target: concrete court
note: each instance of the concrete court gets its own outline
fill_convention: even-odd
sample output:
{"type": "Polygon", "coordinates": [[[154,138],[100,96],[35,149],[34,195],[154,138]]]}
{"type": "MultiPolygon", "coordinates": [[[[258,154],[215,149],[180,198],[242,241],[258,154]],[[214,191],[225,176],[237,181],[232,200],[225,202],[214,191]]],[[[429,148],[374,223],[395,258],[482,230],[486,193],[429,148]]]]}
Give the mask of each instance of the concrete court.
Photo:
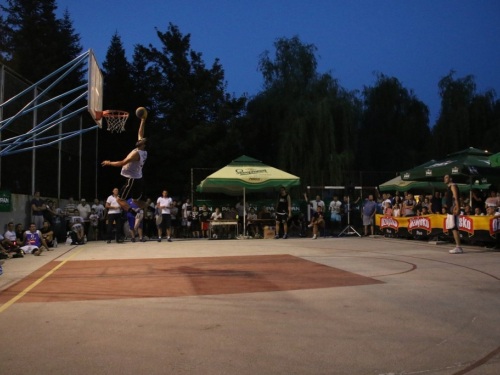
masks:
{"type": "MultiPolygon", "coordinates": [[[[346,238],[267,240],[185,240],[120,244],[92,243],[77,247],[64,245],[39,257],[31,256],[7,261],[0,279],[0,308],[2,348],[0,374],[338,374],[500,374],[500,253],[473,247],[464,247],[466,254],[451,255],[446,252],[451,247],[396,239],[350,237],[346,238]],[[244,256],[259,257],[283,255],[323,270],[338,270],[376,283],[347,286],[343,284],[306,289],[257,292],[231,292],[197,295],[195,286],[186,296],[85,300],[42,302],[30,302],[29,297],[71,265],[123,262],[139,266],[148,261],[173,262],[180,259],[201,263],[200,259],[244,256]],[[23,287],[23,296],[14,302],[12,298],[16,285],[23,287]],[[31,289],[25,287],[34,282],[40,283],[31,289]]],[[[104,272],[81,281],[87,285],[97,281],[95,293],[111,296],[113,289],[107,290],[104,272]]],[[[248,273],[241,273],[235,279],[226,276],[225,286],[238,286],[248,273]]],[[[117,277],[126,280],[135,277],[125,267],[117,277]]],[[[206,283],[217,277],[216,273],[204,277],[206,283]]],[[[269,280],[273,275],[264,273],[258,277],[269,280]]],[[[278,260],[274,265],[278,271],[281,266],[278,260]]],[[[164,285],[170,284],[168,277],[163,279],[164,285]]]]}

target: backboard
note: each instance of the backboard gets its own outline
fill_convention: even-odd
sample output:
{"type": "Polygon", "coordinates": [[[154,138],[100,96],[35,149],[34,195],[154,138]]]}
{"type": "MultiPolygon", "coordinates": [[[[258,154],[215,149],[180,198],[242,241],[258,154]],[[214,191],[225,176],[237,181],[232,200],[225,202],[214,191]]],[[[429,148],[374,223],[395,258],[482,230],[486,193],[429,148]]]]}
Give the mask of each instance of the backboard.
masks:
{"type": "Polygon", "coordinates": [[[103,76],[92,49],[90,51],[89,55],[88,68],[88,110],[94,120],[99,127],[102,128],[103,95],[103,76]]]}

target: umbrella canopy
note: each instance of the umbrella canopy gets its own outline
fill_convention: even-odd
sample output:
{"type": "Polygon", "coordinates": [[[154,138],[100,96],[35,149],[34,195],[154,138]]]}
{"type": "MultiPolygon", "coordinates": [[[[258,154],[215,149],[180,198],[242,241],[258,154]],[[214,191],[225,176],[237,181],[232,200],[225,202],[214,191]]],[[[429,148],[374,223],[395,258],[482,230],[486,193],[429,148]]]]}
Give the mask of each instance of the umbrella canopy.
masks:
{"type": "MultiPolygon", "coordinates": [[[[426,191],[439,190],[446,190],[447,186],[444,182],[432,181],[403,181],[400,175],[378,186],[380,191],[397,191],[402,192],[407,191],[413,189],[418,189],[426,191]]],[[[460,192],[468,192],[471,187],[469,184],[458,184],[460,192]]],[[[481,190],[490,188],[490,184],[484,184],[480,185],[474,184],[471,189],[479,189],[481,190]]]]}
{"type": "Polygon", "coordinates": [[[489,152],[471,147],[471,148],[450,154],[444,159],[432,162],[401,172],[401,176],[404,181],[426,180],[431,181],[441,180],[444,176],[448,174],[452,176],[454,181],[472,182],[474,180],[479,180],[484,185],[488,180],[500,178],[500,168],[495,168],[491,166],[490,158],[491,154],[489,152]]]}
{"type": "Polygon", "coordinates": [[[264,164],[258,160],[244,155],[234,160],[230,164],[209,176],[198,185],[197,192],[214,193],[224,193],[230,195],[243,195],[243,205],[244,209],[243,226],[243,234],[245,234],[246,224],[246,190],[257,192],[272,190],[276,190],[283,186],[286,188],[300,184],[300,178],[291,174],[264,164]]]}
{"type": "Polygon", "coordinates": [[[493,155],[492,155],[489,157],[490,161],[492,167],[500,167],[500,153],[498,153],[493,155]]]}
{"type": "Polygon", "coordinates": [[[293,186],[300,185],[300,178],[276,168],[267,165],[256,159],[244,155],[232,161],[229,165],[212,174],[200,183],[197,188],[197,192],[212,193],[223,193],[234,196],[239,195],[243,195],[246,190],[257,192],[276,190],[283,186],[287,188],[293,186]]]}

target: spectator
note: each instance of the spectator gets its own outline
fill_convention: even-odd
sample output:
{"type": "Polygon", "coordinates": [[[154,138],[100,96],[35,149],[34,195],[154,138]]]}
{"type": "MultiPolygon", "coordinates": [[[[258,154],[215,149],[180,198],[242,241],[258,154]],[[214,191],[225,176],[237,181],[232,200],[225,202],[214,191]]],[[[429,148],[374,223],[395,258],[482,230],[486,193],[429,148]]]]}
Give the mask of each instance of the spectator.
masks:
{"type": "Polygon", "coordinates": [[[191,201],[188,197],[185,202],[185,203],[182,204],[182,219],[183,237],[187,237],[190,231],[191,221],[192,220],[188,220],[191,216],[192,210],[192,206],[191,201]]]}
{"type": "Polygon", "coordinates": [[[472,215],[471,206],[469,205],[465,205],[464,210],[462,213],[462,215],[468,216],[472,215]]]}
{"type": "MultiPolygon", "coordinates": [[[[222,213],[221,213],[219,208],[217,206],[215,209],[215,212],[213,212],[210,218],[211,221],[215,221],[222,220],[222,213]]],[[[212,238],[217,239],[218,237],[218,230],[217,226],[213,226],[212,228],[212,232],[213,232],[212,238]]]]}
{"type": "Polygon", "coordinates": [[[371,193],[365,201],[362,210],[362,217],[364,228],[364,235],[368,237],[368,228],[370,225],[371,229],[371,235],[374,235],[374,217],[377,209],[377,205],[375,201],[373,200],[373,196],[371,193]]]}
{"type": "Polygon", "coordinates": [[[259,236],[259,231],[258,224],[257,224],[253,221],[258,219],[257,213],[256,215],[255,210],[253,207],[249,209],[251,210],[247,216],[247,225],[248,231],[254,238],[258,238],[259,236]]]}
{"type": "Polygon", "coordinates": [[[427,215],[431,214],[430,213],[427,207],[422,207],[420,214],[422,216],[427,215]]]}
{"type": "Polygon", "coordinates": [[[322,208],[322,213],[325,209],[325,204],[324,202],[318,194],[315,199],[316,200],[313,200],[309,201],[307,194],[308,193],[304,193],[304,198],[306,202],[310,205],[311,205],[311,213],[313,214],[318,211],[316,209],[318,206],[322,208]]]}
{"type": "Polygon", "coordinates": [[[389,203],[386,203],[384,212],[384,216],[393,216],[393,210],[392,205],[389,201],[389,203]]]}
{"type": "Polygon", "coordinates": [[[288,224],[288,229],[291,235],[293,235],[293,233],[298,233],[298,237],[302,237],[303,235],[305,224],[304,214],[301,211],[298,215],[294,215],[289,219],[288,224]]]}
{"type": "Polygon", "coordinates": [[[40,192],[35,190],[34,197],[30,202],[32,213],[32,222],[35,223],[37,229],[41,228],[44,220],[43,213],[46,208],[46,202],[40,198],[40,192]]]}
{"type": "Polygon", "coordinates": [[[495,210],[499,205],[499,199],[495,190],[491,190],[490,189],[488,198],[485,201],[485,207],[486,209],[489,207],[495,207],[495,210]]]}
{"type": "Polygon", "coordinates": [[[70,235],[71,241],[70,245],[83,245],[85,242],[85,236],[83,222],[80,218],[81,217],[77,217],[71,225],[71,229],[69,233],[70,235]]]}
{"type": "MultiPolygon", "coordinates": [[[[223,219],[238,221],[238,214],[235,208],[236,207],[231,206],[229,211],[226,211],[223,215],[223,219]]],[[[231,236],[229,232],[231,228],[229,225],[227,228],[227,232],[228,238],[231,238],[231,236]]],[[[236,230],[235,228],[234,238],[236,238],[236,230]]],[[[248,225],[247,223],[247,227],[248,229],[248,225]]]]}
{"type": "Polygon", "coordinates": [[[68,202],[65,206],[65,208],[64,210],[67,217],[75,216],[79,216],[79,212],[78,212],[76,203],[74,202],[73,197],[69,197],[68,202]]]}
{"type": "Polygon", "coordinates": [[[171,236],[171,222],[172,218],[171,214],[171,210],[173,207],[173,203],[172,198],[168,197],[168,193],[167,189],[162,191],[162,196],[158,198],[156,206],[159,210],[162,218],[161,223],[158,229],[158,242],[161,242],[162,238],[162,233],[166,232],[167,236],[167,241],[172,243],[171,236]]]}
{"type": "Polygon", "coordinates": [[[127,201],[131,209],[135,211],[135,216],[132,212],[127,212],[127,217],[129,225],[129,230],[131,237],[131,242],[136,242],[135,238],[137,233],[139,236],[140,242],[145,242],[143,234],[143,226],[144,210],[134,203],[133,199],[129,198],[127,201]]]}
{"type": "Polygon", "coordinates": [[[243,200],[244,199],[240,198],[235,207],[238,215],[238,225],[240,229],[240,232],[242,232],[243,226],[243,219],[248,212],[249,210],[249,205],[246,201],[244,206],[243,201],[243,200]]]}
{"type": "Polygon", "coordinates": [[[176,199],[175,201],[174,199],[170,209],[171,221],[171,226],[170,233],[171,231],[171,236],[175,238],[176,227],[178,226],[178,222],[177,221],[179,212],[176,199]]]}
{"type": "Polygon", "coordinates": [[[314,213],[308,226],[313,228],[313,235],[312,239],[314,240],[317,239],[318,229],[318,228],[322,228],[321,229],[325,227],[325,223],[322,210],[322,206],[317,205],[319,206],[316,207],[316,212],[314,213]]]}
{"type": "Polygon", "coordinates": [[[211,215],[207,208],[206,204],[203,204],[199,214],[200,224],[201,226],[201,230],[203,238],[207,238],[208,236],[208,232],[210,215],[211,215]]]}
{"type": "Polygon", "coordinates": [[[482,193],[477,189],[473,189],[472,192],[472,199],[470,203],[472,211],[476,212],[476,209],[478,206],[482,213],[485,207],[484,200],[482,193]]]}
{"type": "Polygon", "coordinates": [[[106,201],[107,217],[108,222],[107,227],[107,244],[111,243],[113,236],[113,228],[115,224],[115,236],[117,243],[122,242],[122,228],[121,211],[121,207],[117,201],[119,189],[114,187],[112,194],[108,197],[106,201]]]}
{"type": "Polygon", "coordinates": [[[194,238],[201,238],[200,230],[200,226],[199,213],[198,206],[194,205],[193,207],[193,211],[191,213],[191,226],[192,234],[194,238]]]}
{"type": "Polygon", "coordinates": [[[88,218],[90,214],[91,210],[91,206],[87,203],[85,198],[82,198],[79,203],[77,207],[78,213],[79,211],[79,216],[83,219],[82,222],[84,225],[84,229],[86,234],[88,233],[89,227],[89,222],[88,218]]]}
{"type": "Polygon", "coordinates": [[[15,228],[16,238],[16,242],[19,244],[24,244],[24,232],[25,232],[22,224],[20,223],[18,223],[15,228]]]}
{"type": "Polygon", "coordinates": [[[408,217],[415,216],[415,212],[416,202],[413,198],[413,194],[409,193],[408,194],[407,199],[404,201],[403,206],[403,212],[405,217],[408,217]]]}
{"type": "Polygon", "coordinates": [[[496,211],[497,205],[496,207],[494,203],[489,203],[486,209],[486,216],[500,216],[500,213],[496,211]]]}
{"type": "Polygon", "coordinates": [[[36,223],[31,223],[29,228],[23,235],[23,239],[22,243],[25,244],[21,248],[25,254],[33,254],[39,256],[44,250],[48,250],[47,244],[45,242],[40,231],[36,227],[36,223]]]}
{"type": "Polygon", "coordinates": [[[91,212],[89,216],[89,223],[88,239],[90,240],[97,241],[99,237],[99,215],[96,213],[95,208],[91,208],[91,212]]]}
{"type": "Polygon", "coordinates": [[[484,216],[484,213],[482,212],[480,207],[476,207],[474,211],[474,216],[484,216]]]}
{"type": "Polygon", "coordinates": [[[334,196],[332,201],[329,206],[330,212],[330,218],[332,225],[332,232],[333,232],[337,229],[341,222],[341,213],[342,203],[338,200],[338,196],[334,196]]]}
{"type": "Polygon", "coordinates": [[[90,207],[95,210],[95,214],[97,215],[99,219],[98,224],[98,236],[101,236],[106,230],[105,219],[106,213],[106,209],[102,200],[95,198],[94,201],[93,205],[90,207]]]}
{"type": "Polygon", "coordinates": [[[14,223],[13,222],[9,222],[7,226],[7,230],[4,235],[2,240],[0,240],[2,245],[8,250],[6,251],[14,252],[13,258],[19,258],[23,257],[23,254],[19,246],[22,242],[18,242],[17,237],[15,231],[14,223]]]}
{"type": "Polygon", "coordinates": [[[150,198],[147,198],[146,202],[147,206],[147,207],[144,213],[143,226],[144,235],[148,237],[150,239],[154,237],[157,233],[157,230],[154,215],[155,217],[155,207],[150,198]]]}
{"type": "Polygon", "coordinates": [[[391,216],[395,217],[399,217],[401,216],[400,205],[399,203],[395,203],[393,209],[393,213],[392,211],[393,215],[391,216]]]}
{"type": "Polygon", "coordinates": [[[47,245],[47,248],[50,248],[57,247],[57,240],[55,237],[54,232],[50,225],[49,221],[45,220],[42,227],[40,230],[41,234],[42,232],[42,237],[45,241],[47,245]]]}

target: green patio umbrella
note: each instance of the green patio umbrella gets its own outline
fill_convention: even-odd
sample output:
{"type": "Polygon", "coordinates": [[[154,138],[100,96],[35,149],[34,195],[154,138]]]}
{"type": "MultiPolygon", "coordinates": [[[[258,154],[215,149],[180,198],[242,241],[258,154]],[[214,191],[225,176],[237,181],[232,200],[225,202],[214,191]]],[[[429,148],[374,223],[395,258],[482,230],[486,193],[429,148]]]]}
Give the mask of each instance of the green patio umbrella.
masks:
{"type": "MultiPolygon", "coordinates": [[[[413,189],[417,189],[426,191],[441,190],[446,190],[447,186],[444,182],[434,181],[406,181],[402,180],[401,175],[394,178],[378,186],[380,191],[394,191],[403,192],[408,191],[413,189]]],[[[460,192],[468,192],[471,188],[470,184],[458,184],[460,192]]],[[[490,186],[490,184],[473,184],[472,189],[488,189],[490,186]]]]}
{"type": "Polygon", "coordinates": [[[500,167],[500,153],[495,153],[497,154],[492,155],[489,157],[490,161],[492,167],[500,167]]]}
{"type": "Polygon", "coordinates": [[[442,181],[443,177],[448,174],[452,176],[454,182],[467,182],[471,185],[476,180],[483,184],[485,184],[492,180],[500,180],[500,168],[492,167],[490,159],[491,154],[490,152],[470,147],[470,148],[450,154],[445,158],[437,161],[427,163],[421,166],[401,172],[402,181],[420,181],[424,180],[431,181],[442,181]]]}
{"type": "Polygon", "coordinates": [[[281,186],[288,187],[300,185],[300,178],[276,168],[267,165],[256,159],[244,155],[232,161],[232,162],[223,168],[210,175],[197,186],[196,191],[206,193],[224,193],[230,195],[243,195],[244,208],[246,204],[246,191],[259,192],[278,190],[281,186]]]}

